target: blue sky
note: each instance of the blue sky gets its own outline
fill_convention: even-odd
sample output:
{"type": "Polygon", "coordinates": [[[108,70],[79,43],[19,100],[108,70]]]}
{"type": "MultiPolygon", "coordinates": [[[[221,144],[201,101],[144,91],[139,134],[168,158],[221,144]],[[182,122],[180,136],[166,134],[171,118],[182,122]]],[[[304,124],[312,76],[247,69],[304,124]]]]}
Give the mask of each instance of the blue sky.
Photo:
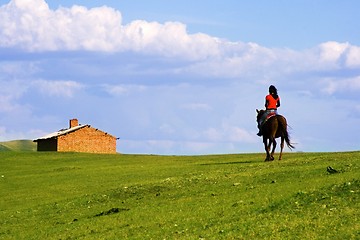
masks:
{"type": "Polygon", "coordinates": [[[68,126],[69,118],[78,118],[80,123],[89,124],[119,137],[118,151],[124,153],[167,154],[198,154],[263,152],[262,139],[256,136],[255,109],[263,107],[269,84],[277,85],[282,102],[279,112],[288,118],[291,136],[297,151],[342,151],[359,150],[360,112],[360,18],[356,11],[360,8],[360,1],[336,1],[332,0],[306,1],[267,1],[263,0],[247,1],[172,1],[158,0],[110,1],[0,0],[0,100],[0,141],[19,139],[33,139],[68,126]]]}

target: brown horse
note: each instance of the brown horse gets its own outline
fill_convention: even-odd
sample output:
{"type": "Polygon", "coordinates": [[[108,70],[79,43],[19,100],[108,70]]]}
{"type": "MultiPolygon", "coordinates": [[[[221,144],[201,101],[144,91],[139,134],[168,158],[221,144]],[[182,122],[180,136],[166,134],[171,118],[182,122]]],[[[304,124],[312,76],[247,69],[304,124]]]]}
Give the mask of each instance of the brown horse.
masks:
{"type": "MultiPolygon", "coordinates": [[[[284,116],[278,115],[274,115],[276,116],[271,117],[262,124],[261,128],[263,136],[263,141],[266,152],[266,157],[265,161],[270,161],[274,160],[274,156],[275,149],[277,144],[275,139],[281,137],[281,147],[279,159],[280,160],[282,159],[282,155],[284,144],[284,140],[290,149],[296,148],[291,144],[289,136],[287,129],[287,122],[284,116]],[[270,151],[271,145],[273,144],[271,154],[270,151]]],[[[265,112],[265,110],[260,110],[256,109],[257,113],[257,121],[258,123],[265,112]]]]}

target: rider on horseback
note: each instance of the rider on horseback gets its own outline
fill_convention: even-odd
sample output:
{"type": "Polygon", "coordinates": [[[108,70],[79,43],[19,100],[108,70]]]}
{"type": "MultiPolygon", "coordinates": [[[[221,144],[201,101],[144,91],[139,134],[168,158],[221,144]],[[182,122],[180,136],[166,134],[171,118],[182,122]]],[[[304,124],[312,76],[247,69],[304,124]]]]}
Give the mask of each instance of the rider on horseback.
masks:
{"type": "Polygon", "coordinates": [[[273,114],[276,115],[277,113],[277,108],[280,107],[280,98],[277,93],[277,90],[275,86],[271,85],[269,88],[269,93],[266,97],[265,100],[265,104],[266,110],[265,112],[258,123],[259,132],[257,134],[258,136],[262,136],[262,129],[261,127],[264,122],[266,118],[269,114],[273,114]]]}

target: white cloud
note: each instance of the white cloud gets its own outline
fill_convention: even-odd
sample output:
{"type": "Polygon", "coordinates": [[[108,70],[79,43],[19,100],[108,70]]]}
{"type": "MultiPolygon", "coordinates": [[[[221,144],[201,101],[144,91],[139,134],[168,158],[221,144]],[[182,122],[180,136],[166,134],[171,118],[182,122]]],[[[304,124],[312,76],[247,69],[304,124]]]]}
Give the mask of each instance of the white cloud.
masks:
{"type": "Polygon", "coordinates": [[[323,90],[323,92],[324,92],[331,95],[337,93],[342,93],[346,92],[350,93],[355,92],[359,92],[360,94],[360,76],[357,77],[348,79],[328,79],[324,80],[324,84],[325,86],[323,90]]]}
{"type": "Polygon", "coordinates": [[[31,84],[43,94],[51,96],[62,97],[73,97],[76,91],[77,91],[83,88],[83,85],[73,81],[58,81],[38,80],[34,80],[31,84]]]}
{"type": "Polygon", "coordinates": [[[351,46],[349,49],[349,50],[346,61],[346,65],[351,68],[359,68],[360,66],[360,47],[355,46],[351,46]]]}
{"type": "Polygon", "coordinates": [[[349,44],[347,43],[330,42],[326,42],[319,45],[320,53],[320,61],[336,63],[340,58],[345,51],[349,46],[349,44]]]}
{"type": "Polygon", "coordinates": [[[146,86],[142,85],[135,85],[127,84],[129,85],[124,84],[116,85],[104,84],[102,86],[105,92],[106,92],[113,96],[117,96],[126,95],[136,92],[141,92],[146,90],[147,88],[146,86]]]}
{"type": "Polygon", "coordinates": [[[218,44],[217,39],[201,33],[189,35],[184,24],[177,22],[169,22],[162,24],[155,22],[148,22],[140,20],[134,21],[125,26],[121,24],[122,20],[121,13],[111,8],[105,6],[96,8],[88,9],[82,6],[74,6],[70,8],[60,8],[54,11],[50,9],[44,0],[36,0],[36,3],[28,1],[12,0],[9,4],[3,5],[0,9],[0,46],[5,47],[19,47],[31,51],[72,50],[109,51],[139,51],[158,54],[166,56],[181,56],[193,59],[199,59],[218,54],[218,44]]]}
{"type": "Polygon", "coordinates": [[[202,103],[191,103],[187,104],[183,104],[181,107],[185,109],[197,111],[200,110],[210,111],[212,108],[212,107],[208,105],[210,104],[202,103]]]}
{"type": "Polygon", "coordinates": [[[21,131],[17,129],[16,130],[12,128],[8,128],[0,126],[0,141],[6,141],[24,139],[31,139],[35,136],[42,136],[46,134],[48,134],[44,132],[39,130],[27,130],[21,131]]]}
{"type": "Polygon", "coordinates": [[[246,130],[239,127],[231,127],[227,129],[226,129],[229,135],[229,140],[233,142],[254,142],[258,139],[254,134],[249,132],[246,130]]]}
{"type": "Polygon", "coordinates": [[[344,67],[353,68],[360,67],[360,47],[356,46],[353,46],[348,43],[340,43],[331,41],[323,43],[318,46],[319,52],[319,64],[326,66],[330,66],[334,68],[344,67]]]}
{"type": "Polygon", "coordinates": [[[219,42],[217,39],[201,33],[195,34],[187,34],[186,27],[184,24],[177,22],[167,22],[163,24],[155,22],[148,22],[140,20],[137,20],[124,27],[124,34],[129,45],[129,49],[136,51],[142,51],[159,54],[165,56],[173,57],[174,56],[182,56],[193,60],[204,59],[210,56],[217,56],[219,53],[219,42]]]}
{"type": "Polygon", "coordinates": [[[0,95],[0,112],[11,112],[19,110],[21,108],[20,105],[14,102],[14,98],[11,96],[7,95],[0,95]]]}
{"type": "Polygon", "coordinates": [[[233,126],[226,124],[222,124],[221,128],[217,128],[211,127],[204,131],[203,136],[204,136],[206,140],[214,142],[234,142],[234,143],[238,142],[251,143],[256,142],[257,138],[253,133],[248,132],[248,131],[237,126],[233,126]]]}
{"type": "Polygon", "coordinates": [[[211,141],[223,141],[223,133],[217,129],[213,127],[211,127],[204,131],[204,136],[211,141]]]}
{"type": "Polygon", "coordinates": [[[16,112],[24,112],[26,111],[22,105],[18,103],[18,100],[27,92],[28,88],[28,87],[23,81],[17,80],[12,81],[6,80],[2,80],[4,81],[0,81],[0,112],[9,112],[7,113],[16,112]]]}
{"type": "Polygon", "coordinates": [[[71,8],[60,8],[55,11],[50,10],[48,6],[44,0],[29,1],[25,0],[12,0],[9,4],[3,5],[0,9],[0,17],[2,20],[0,23],[0,45],[4,47],[20,47],[32,51],[65,50],[93,50],[108,51],[113,50],[114,46],[113,40],[118,38],[121,27],[121,14],[113,9],[106,7],[102,7],[90,9],[80,6],[74,6],[71,8]]]}
{"type": "Polygon", "coordinates": [[[155,54],[160,56],[180,58],[195,62],[184,69],[189,72],[201,74],[207,76],[234,78],[245,76],[255,78],[266,75],[274,77],[286,73],[321,69],[335,69],[341,67],[345,62],[347,67],[356,67],[360,66],[359,53],[359,47],[352,46],[348,43],[326,42],[313,49],[301,52],[285,49],[274,49],[263,47],[255,43],[231,42],[201,33],[189,34],[184,24],[179,22],[168,22],[162,23],[136,20],[126,25],[122,25],[122,17],[120,12],[112,8],[106,6],[88,9],[82,6],[74,6],[70,8],[61,7],[56,10],[51,10],[44,0],[29,1],[21,0],[13,0],[0,8],[0,47],[8,47],[21,48],[30,51],[47,51],[80,50],[114,52],[131,51],[144,54],[155,54]]]}
{"type": "Polygon", "coordinates": [[[3,79],[9,80],[10,79],[18,79],[27,78],[29,75],[34,74],[40,71],[39,67],[37,62],[16,61],[1,61],[1,58],[0,61],[0,80],[3,79]]]}
{"type": "Polygon", "coordinates": [[[277,79],[288,75],[300,73],[306,73],[314,71],[328,71],[351,68],[356,68],[360,66],[360,47],[353,46],[348,43],[328,42],[320,44],[314,48],[301,51],[297,51],[289,49],[273,48],[267,48],[254,43],[243,43],[239,42],[231,43],[223,41],[218,44],[221,51],[218,56],[215,56],[204,61],[198,61],[187,67],[187,72],[196,73],[208,77],[231,78],[251,79],[262,83],[262,79],[277,79]]]}

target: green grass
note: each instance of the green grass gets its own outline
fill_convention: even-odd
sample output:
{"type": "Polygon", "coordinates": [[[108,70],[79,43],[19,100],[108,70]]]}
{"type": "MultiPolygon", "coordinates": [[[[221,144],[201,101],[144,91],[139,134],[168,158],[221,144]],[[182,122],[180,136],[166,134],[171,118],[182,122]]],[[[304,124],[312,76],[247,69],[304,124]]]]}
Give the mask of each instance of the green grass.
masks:
{"type": "Polygon", "coordinates": [[[217,155],[201,156],[110,155],[70,153],[23,152],[1,152],[0,157],[0,239],[360,239],[360,152],[328,153],[286,153],[281,161],[263,162],[264,154],[217,155]],[[326,170],[329,165],[340,172],[330,175],[326,170]]]}
{"type": "Polygon", "coordinates": [[[36,151],[37,147],[36,143],[35,143],[31,140],[16,140],[12,141],[0,142],[0,152],[5,151],[36,151]]]}

